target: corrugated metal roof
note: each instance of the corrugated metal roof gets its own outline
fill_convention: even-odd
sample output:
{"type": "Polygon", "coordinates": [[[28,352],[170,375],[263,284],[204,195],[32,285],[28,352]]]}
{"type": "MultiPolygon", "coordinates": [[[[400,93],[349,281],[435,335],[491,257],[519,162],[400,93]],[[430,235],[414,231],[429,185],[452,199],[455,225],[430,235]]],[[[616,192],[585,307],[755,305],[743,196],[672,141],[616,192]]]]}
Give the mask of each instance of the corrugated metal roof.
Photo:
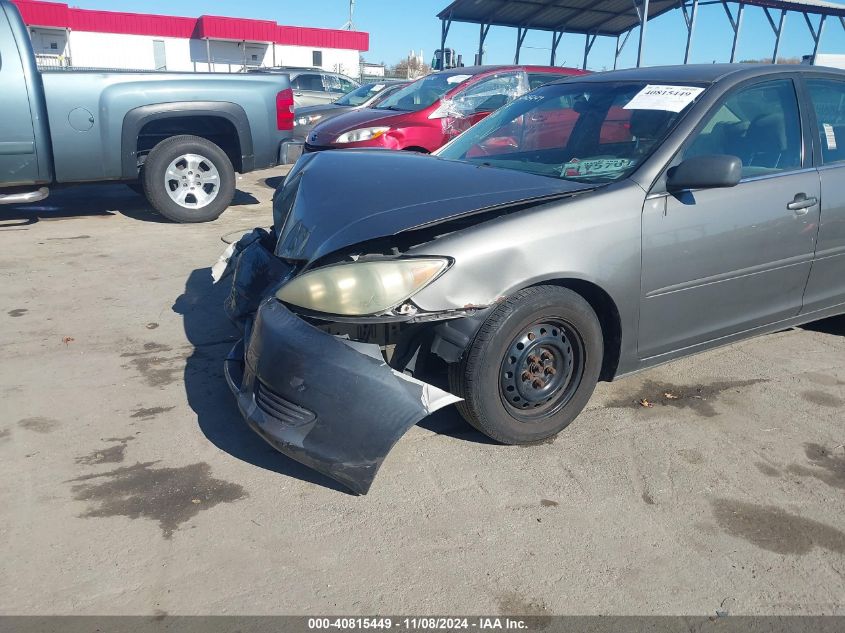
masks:
{"type": "Polygon", "coordinates": [[[48,2],[37,2],[30,0],[16,0],[14,3],[18,8],[25,22],[29,25],[33,25],[45,27],[68,28],[70,24],[69,8],[67,4],[48,2]]]}
{"type": "MultiPolygon", "coordinates": [[[[564,30],[568,33],[593,34],[609,36],[617,36],[639,25],[639,17],[633,0],[455,0],[438,14],[438,18],[465,22],[553,31],[564,30]]],[[[744,0],[744,4],[792,11],[839,16],[845,16],[845,5],[821,0],[744,0]]],[[[650,0],[649,20],[682,5],[681,0],[650,0]]]]}
{"type": "Polygon", "coordinates": [[[70,20],[68,26],[71,30],[80,31],[135,35],[182,38],[191,38],[196,26],[196,20],[191,18],[97,10],[81,10],[70,7],[69,12],[70,20]]]}
{"type": "Polygon", "coordinates": [[[257,42],[274,42],[278,26],[275,22],[263,20],[255,20],[215,16],[203,15],[196,22],[197,26],[196,37],[223,40],[241,40],[257,42]]]}
{"type": "Polygon", "coordinates": [[[275,42],[284,45],[288,45],[357,50],[366,52],[369,48],[369,34],[365,32],[304,27],[295,27],[279,25],[276,30],[275,42]]]}

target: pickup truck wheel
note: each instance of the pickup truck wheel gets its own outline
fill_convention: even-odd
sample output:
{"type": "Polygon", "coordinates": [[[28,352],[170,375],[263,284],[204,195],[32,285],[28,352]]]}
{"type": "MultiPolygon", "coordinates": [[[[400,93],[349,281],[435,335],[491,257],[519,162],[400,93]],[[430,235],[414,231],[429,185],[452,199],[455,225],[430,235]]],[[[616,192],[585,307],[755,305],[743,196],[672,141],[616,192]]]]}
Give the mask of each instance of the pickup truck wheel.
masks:
{"type": "Polygon", "coordinates": [[[182,135],[169,138],[157,144],[150,152],[144,165],[142,178],[145,195],[152,206],[161,214],[171,220],[184,223],[210,221],[215,219],[230,205],[235,193],[235,176],[234,169],[228,157],[217,145],[201,137],[182,135]]]}
{"type": "Polygon", "coordinates": [[[470,424],[493,439],[506,444],[535,444],[555,436],[574,420],[590,399],[599,378],[603,354],[603,340],[600,322],[587,301],[569,289],[553,286],[537,286],[520,291],[502,303],[490,314],[458,362],[449,366],[450,389],[464,401],[457,404],[459,411],[470,424]]]}

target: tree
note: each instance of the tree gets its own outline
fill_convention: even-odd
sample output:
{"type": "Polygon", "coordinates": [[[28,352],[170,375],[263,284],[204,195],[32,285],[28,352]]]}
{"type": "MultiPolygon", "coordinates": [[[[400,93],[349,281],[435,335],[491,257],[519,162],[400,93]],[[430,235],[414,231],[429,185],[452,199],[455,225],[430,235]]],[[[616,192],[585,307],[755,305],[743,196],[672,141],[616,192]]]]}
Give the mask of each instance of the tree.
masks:
{"type": "Polygon", "coordinates": [[[422,61],[421,57],[412,54],[402,60],[392,67],[391,71],[393,75],[400,77],[411,79],[419,78],[431,73],[431,67],[422,61]]]}
{"type": "MultiPolygon", "coordinates": [[[[801,64],[801,59],[796,57],[790,58],[778,57],[776,63],[779,64],[801,64]]],[[[748,63],[771,64],[771,58],[762,58],[760,59],[748,59],[740,60],[739,64],[740,63],[748,63]]]]}

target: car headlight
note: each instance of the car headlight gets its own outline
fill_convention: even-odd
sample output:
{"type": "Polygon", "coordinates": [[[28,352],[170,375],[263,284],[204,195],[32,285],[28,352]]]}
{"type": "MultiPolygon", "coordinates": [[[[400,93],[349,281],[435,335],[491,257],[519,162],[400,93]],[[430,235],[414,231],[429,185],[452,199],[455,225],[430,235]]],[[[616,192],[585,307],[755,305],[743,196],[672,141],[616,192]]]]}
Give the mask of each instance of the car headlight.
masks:
{"type": "Polygon", "coordinates": [[[336,143],[349,143],[358,142],[376,139],[386,133],[391,128],[387,127],[370,127],[366,128],[362,128],[350,131],[340,135],[336,140],[336,143]]]}
{"type": "Polygon", "coordinates": [[[313,270],[293,279],[275,294],[283,302],[313,311],[348,316],[363,316],[383,313],[400,304],[433,281],[449,267],[449,260],[442,258],[412,258],[406,259],[360,262],[330,266],[313,270]]]}
{"type": "Polygon", "coordinates": [[[306,115],[300,117],[296,119],[296,125],[303,126],[313,124],[317,122],[323,118],[323,115],[306,115]]]}

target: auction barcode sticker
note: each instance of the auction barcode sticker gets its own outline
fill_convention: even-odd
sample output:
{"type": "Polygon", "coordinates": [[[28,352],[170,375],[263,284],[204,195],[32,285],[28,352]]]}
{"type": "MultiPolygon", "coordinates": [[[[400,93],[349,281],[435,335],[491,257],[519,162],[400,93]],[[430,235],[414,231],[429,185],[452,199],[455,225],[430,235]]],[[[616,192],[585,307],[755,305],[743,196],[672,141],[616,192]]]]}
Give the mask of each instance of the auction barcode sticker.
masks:
{"type": "Polygon", "coordinates": [[[826,139],[827,149],[832,151],[837,149],[837,142],[835,132],[833,126],[827,123],[823,123],[823,127],[826,139]]]}
{"type": "Polygon", "coordinates": [[[659,110],[675,112],[680,112],[705,90],[705,88],[685,86],[661,85],[647,85],[623,108],[630,110],[659,110]]]}

